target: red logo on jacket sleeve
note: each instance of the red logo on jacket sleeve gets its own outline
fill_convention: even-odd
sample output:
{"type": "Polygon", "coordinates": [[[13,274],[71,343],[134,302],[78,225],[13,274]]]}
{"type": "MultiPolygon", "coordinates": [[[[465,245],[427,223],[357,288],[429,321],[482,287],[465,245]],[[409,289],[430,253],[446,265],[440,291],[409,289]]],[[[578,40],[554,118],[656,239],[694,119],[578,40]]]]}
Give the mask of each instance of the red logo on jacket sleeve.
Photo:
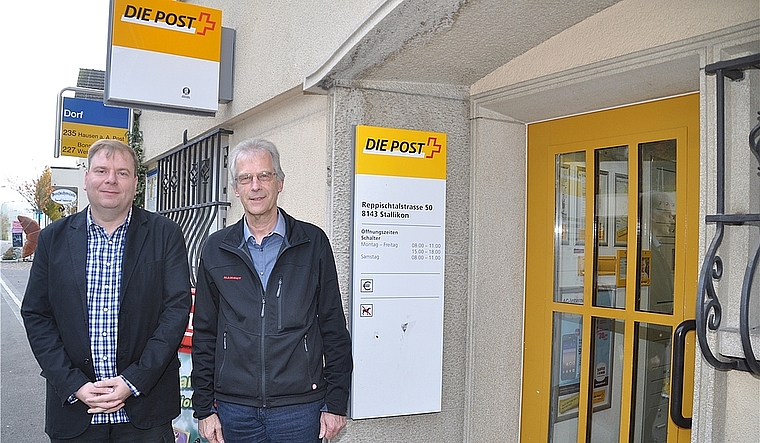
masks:
{"type": "Polygon", "coordinates": [[[242,276],[236,276],[226,275],[222,277],[224,278],[222,279],[227,280],[242,280],[242,276]]]}

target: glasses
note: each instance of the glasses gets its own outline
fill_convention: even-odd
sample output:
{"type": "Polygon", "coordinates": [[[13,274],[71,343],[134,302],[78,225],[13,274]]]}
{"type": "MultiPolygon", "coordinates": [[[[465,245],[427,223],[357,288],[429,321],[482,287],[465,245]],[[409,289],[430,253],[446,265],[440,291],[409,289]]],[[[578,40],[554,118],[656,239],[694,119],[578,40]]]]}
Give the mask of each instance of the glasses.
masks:
{"type": "Polygon", "coordinates": [[[235,178],[236,182],[241,185],[246,185],[252,183],[254,176],[260,182],[269,182],[273,180],[278,174],[275,172],[264,171],[256,174],[252,174],[248,173],[244,174],[241,174],[235,178]]]}

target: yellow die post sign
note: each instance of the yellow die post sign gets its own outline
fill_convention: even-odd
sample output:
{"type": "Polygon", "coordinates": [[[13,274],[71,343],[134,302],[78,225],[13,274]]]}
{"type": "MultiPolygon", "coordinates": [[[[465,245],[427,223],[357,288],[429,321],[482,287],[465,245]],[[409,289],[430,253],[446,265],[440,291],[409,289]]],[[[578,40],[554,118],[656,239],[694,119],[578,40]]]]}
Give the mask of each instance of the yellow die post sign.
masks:
{"type": "Polygon", "coordinates": [[[440,179],[446,179],[446,147],[447,141],[445,133],[358,125],[356,129],[356,174],[382,175],[404,177],[440,179]]]}
{"type": "Polygon", "coordinates": [[[440,132],[357,125],[355,129],[355,166],[353,197],[352,293],[351,311],[355,319],[351,326],[354,354],[354,367],[351,395],[351,413],[353,419],[436,412],[442,409],[443,310],[445,271],[445,249],[447,134],[440,132]],[[378,340],[377,337],[398,337],[401,332],[401,340],[378,340]],[[414,333],[414,340],[406,340],[407,333],[414,333]],[[414,360],[414,365],[397,364],[414,360]]]}
{"type": "Polygon", "coordinates": [[[209,114],[218,109],[219,67],[221,56],[222,11],[208,7],[167,0],[112,0],[109,34],[109,48],[105,100],[106,104],[132,105],[209,114]]]}

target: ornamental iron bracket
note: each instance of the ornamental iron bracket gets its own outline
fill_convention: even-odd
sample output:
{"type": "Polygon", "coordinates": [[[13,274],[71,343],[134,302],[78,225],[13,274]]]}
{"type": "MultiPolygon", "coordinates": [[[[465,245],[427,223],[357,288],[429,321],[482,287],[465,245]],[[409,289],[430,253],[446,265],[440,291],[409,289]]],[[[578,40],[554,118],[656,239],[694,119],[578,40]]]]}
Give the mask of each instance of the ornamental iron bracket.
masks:
{"type": "MultiPolygon", "coordinates": [[[[705,222],[716,226],[715,233],[702,265],[699,277],[697,298],[696,329],[699,344],[703,356],[711,366],[721,371],[738,370],[750,373],[760,378],[760,362],[755,355],[750,338],[750,299],[753,279],[760,257],[760,244],[756,247],[747,264],[742,285],[739,318],[739,330],[744,358],[722,355],[718,357],[713,353],[707,339],[707,329],[717,332],[722,320],[722,309],[714,283],[720,280],[723,274],[723,261],[717,252],[728,227],[747,225],[760,226],[760,214],[725,214],[725,78],[735,81],[743,80],[746,69],[760,69],[760,54],[710,64],[705,67],[705,74],[716,76],[716,104],[717,110],[716,139],[716,214],[706,216],[705,222]]],[[[760,123],[749,132],[749,147],[754,156],[760,161],[760,123]]]]}

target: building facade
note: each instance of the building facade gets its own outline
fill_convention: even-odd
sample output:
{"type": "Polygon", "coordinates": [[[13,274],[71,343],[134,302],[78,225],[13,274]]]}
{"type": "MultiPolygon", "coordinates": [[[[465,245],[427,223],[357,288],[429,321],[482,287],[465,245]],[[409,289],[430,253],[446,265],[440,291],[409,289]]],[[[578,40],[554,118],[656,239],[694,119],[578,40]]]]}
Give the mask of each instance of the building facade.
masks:
{"type": "Polygon", "coordinates": [[[166,193],[180,164],[169,158],[201,140],[214,139],[210,149],[223,158],[208,162],[216,186],[204,199],[157,204],[157,210],[195,211],[212,206],[194,239],[200,244],[205,233],[240,219],[243,210],[225,189],[223,151],[249,136],[269,139],[279,147],[287,176],[279,204],[291,214],[324,227],[334,246],[349,323],[358,317],[350,308],[352,189],[355,126],[362,125],[444,132],[448,142],[441,412],[352,420],[336,441],[483,442],[552,441],[755,442],[760,434],[760,374],[753,372],[746,343],[760,356],[760,298],[742,289],[759,236],[750,226],[731,229],[714,255],[715,232],[730,224],[719,215],[759,213],[757,162],[747,144],[760,108],[760,6],[756,0],[716,1],[590,0],[582,2],[417,0],[248,3],[208,0],[197,3],[223,10],[223,26],[235,30],[234,95],[213,118],[143,111],[140,120],[155,199],[166,193]],[[667,266],[671,288],[665,300],[655,307],[655,249],[669,244],[667,266]],[[672,359],[678,325],[699,315],[696,332],[684,335],[683,377],[674,377],[679,359],[672,359]],[[668,414],[676,396],[691,427],[668,414]],[[649,240],[659,223],[665,223],[665,239],[649,240]],[[668,222],[656,221],[655,212],[668,212],[668,222]],[[684,381],[683,395],[674,391],[674,381],[684,381]],[[725,159],[716,149],[725,139],[725,159]],[[657,191],[664,200],[648,200],[657,191]]]}

